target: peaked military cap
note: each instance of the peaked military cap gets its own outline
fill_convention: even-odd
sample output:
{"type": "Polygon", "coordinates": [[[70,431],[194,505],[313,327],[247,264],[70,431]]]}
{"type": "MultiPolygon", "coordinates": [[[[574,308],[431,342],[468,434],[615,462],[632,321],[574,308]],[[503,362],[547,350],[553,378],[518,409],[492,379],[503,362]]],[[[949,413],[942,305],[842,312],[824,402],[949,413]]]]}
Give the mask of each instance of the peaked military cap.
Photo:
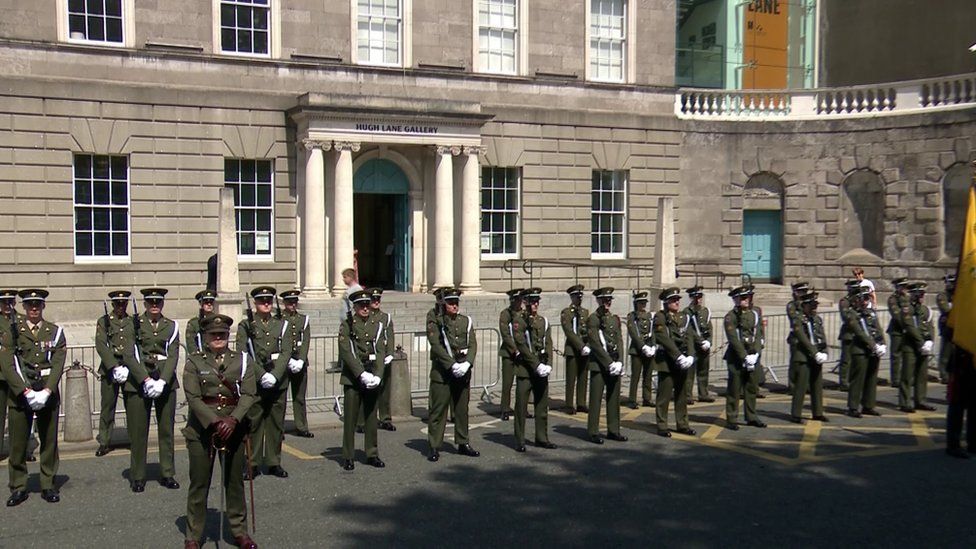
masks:
{"type": "Polygon", "coordinates": [[[298,300],[301,293],[300,289],[290,289],[292,290],[287,290],[280,293],[279,296],[284,300],[298,300]]]}
{"type": "Polygon", "coordinates": [[[584,290],[584,286],[580,284],[576,284],[567,288],[566,293],[570,295],[578,294],[582,294],[584,290]]]}
{"type": "Polygon", "coordinates": [[[253,289],[250,293],[252,297],[256,299],[261,298],[273,298],[277,293],[275,288],[270,286],[260,286],[253,289]]]}
{"type": "Polygon", "coordinates": [[[366,291],[369,293],[371,300],[377,300],[381,299],[384,292],[383,288],[376,287],[368,288],[366,291]]]}
{"type": "Polygon", "coordinates": [[[11,300],[16,299],[18,295],[18,291],[15,289],[0,289],[0,300],[11,300]]]}
{"type": "Polygon", "coordinates": [[[524,290],[521,297],[527,300],[539,300],[541,297],[542,289],[538,287],[532,287],[524,290]]]}
{"type": "Polygon", "coordinates": [[[359,290],[354,292],[349,296],[349,300],[353,303],[368,303],[371,299],[371,294],[366,290],[359,290]]]}
{"type": "Polygon", "coordinates": [[[891,281],[892,285],[896,288],[902,287],[908,285],[909,281],[908,278],[904,277],[900,277],[896,278],[891,281]]]}
{"type": "Polygon", "coordinates": [[[195,299],[199,302],[206,300],[212,301],[216,299],[217,293],[213,290],[207,289],[199,292],[195,295],[195,299]]]}
{"type": "Polygon", "coordinates": [[[704,288],[699,285],[687,289],[686,292],[690,297],[696,297],[704,295],[704,288]]]}
{"type": "Polygon", "coordinates": [[[231,317],[221,314],[209,314],[202,319],[200,325],[201,331],[205,333],[224,332],[229,332],[234,321],[231,317]]]}
{"type": "Polygon", "coordinates": [[[649,301],[649,292],[645,291],[634,291],[632,295],[632,299],[635,303],[641,301],[649,301]]]}
{"type": "Polygon", "coordinates": [[[522,288],[513,288],[505,292],[509,297],[510,300],[513,300],[521,298],[523,293],[526,290],[522,288]]]}
{"type": "Polygon", "coordinates": [[[599,298],[613,298],[614,287],[604,287],[594,290],[592,293],[594,297],[599,298]]]}
{"type": "Polygon", "coordinates": [[[437,301],[442,301],[443,299],[443,294],[445,290],[450,289],[447,287],[441,287],[434,289],[432,293],[437,301]]]}
{"type": "Polygon", "coordinates": [[[956,275],[952,274],[948,274],[944,276],[944,281],[946,285],[951,285],[956,283],[957,279],[956,275]]]}
{"type": "Polygon", "coordinates": [[[908,288],[910,292],[924,292],[927,287],[927,283],[922,281],[917,281],[910,284],[908,288]]]}
{"type": "Polygon", "coordinates": [[[803,304],[812,304],[816,305],[819,303],[818,298],[818,292],[814,292],[810,291],[812,292],[807,292],[798,297],[802,305],[803,304]]]}
{"type": "Polygon", "coordinates": [[[168,292],[168,290],[164,288],[145,288],[140,290],[140,292],[144,297],[146,299],[157,299],[162,300],[168,292]]]}
{"type": "Polygon", "coordinates": [[[855,296],[865,298],[871,296],[871,288],[867,286],[861,286],[854,290],[852,295],[855,296]]]}
{"type": "Polygon", "coordinates": [[[107,294],[109,299],[112,301],[126,301],[131,297],[131,292],[126,290],[115,290],[111,291],[107,294]]]}
{"type": "Polygon", "coordinates": [[[442,294],[442,298],[444,301],[451,300],[459,300],[462,292],[456,288],[445,288],[442,294]]]}
{"type": "Polygon", "coordinates": [[[681,299],[681,292],[680,288],[676,287],[670,287],[661,291],[659,295],[659,300],[663,302],[669,301],[673,299],[681,299]]]}
{"type": "Polygon", "coordinates": [[[728,295],[733,298],[740,297],[752,296],[754,293],[754,286],[750,285],[736,287],[729,291],[728,295]]]}
{"type": "Polygon", "coordinates": [[[791,285],[792,290],[794,293],[799,292],[805,292],[810,289],[810,284],[807,282],[798,282],[791,285]]]}
{"type": "Polygon", "coordinates": [[[24,289],[26,290],[21,290],[18,294],[21,299],[25,302],[32,301],[45,301],[49,294],[48,290],[40,289],[24,289]]]}

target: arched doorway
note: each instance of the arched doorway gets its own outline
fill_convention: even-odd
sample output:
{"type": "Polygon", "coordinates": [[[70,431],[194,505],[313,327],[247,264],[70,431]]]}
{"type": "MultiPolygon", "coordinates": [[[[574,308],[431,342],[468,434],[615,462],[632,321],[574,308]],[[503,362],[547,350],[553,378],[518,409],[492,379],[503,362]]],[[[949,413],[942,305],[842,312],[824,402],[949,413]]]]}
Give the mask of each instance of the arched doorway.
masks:
{"type": "Polygon", "coordinates": [[[354,246],[358,252],[358,268],[362,284],[404,291],[409,289],[411,227],[408,206],[409,179],[393,161],[380,158],[374,158],[366,162],[354,173],[354,246]]]}
{"type": "Polygon", "coordinates": [[[758,281],[780,283],[782,279],[783,255],[783,201],[785,190],[783,182],[774,174],[763,172],[751,176],[744,187],[743,199],[742,262],[743,273],[758,281]]]}

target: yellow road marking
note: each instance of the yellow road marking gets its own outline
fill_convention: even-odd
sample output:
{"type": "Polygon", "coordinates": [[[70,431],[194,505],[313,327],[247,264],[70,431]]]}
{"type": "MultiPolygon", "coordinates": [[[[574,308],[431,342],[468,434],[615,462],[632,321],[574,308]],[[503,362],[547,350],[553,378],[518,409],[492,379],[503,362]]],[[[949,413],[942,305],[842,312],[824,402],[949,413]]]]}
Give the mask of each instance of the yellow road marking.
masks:
{"type": "Polygon", "coordinates": [[[909,414],[909,421],[911,425],[913,435],[916,437],[916,441],[919,447],[931,448],[935,446],[935,444],[931,437],[927,426],[925,422],[925,418],[918,414],[909,414]]]}
{"type": "Polygon", "coordinates": [[[282,451],[302,460],[317,460],[324,459],[323,455],[314,455],[308,454],[302,451],[287,444],[282,443],[282,451]]]}
{"type": "Polygon", "coordinates": [[[718,417],[718,422],[711,425],[706,430],[701,436],[701,439],[705,441],[715,441],[725,428],[724,423],[726,416],[723,409],[718,417]]]}
{"type": "Polygon", "coordinates": [[[623,415],[621,418],[622,421],[630,421],[634,420],[643,415],[643,411],[640,409],[632,410],[623,415]]]}
{"type": "Polygon", "coordinates": [[[798,459],[802,460],[812,458],[815,454],[816,448],[822,426],[821,421],[810,421],[804,426],[803,437],[799,444],[798,459]]]}

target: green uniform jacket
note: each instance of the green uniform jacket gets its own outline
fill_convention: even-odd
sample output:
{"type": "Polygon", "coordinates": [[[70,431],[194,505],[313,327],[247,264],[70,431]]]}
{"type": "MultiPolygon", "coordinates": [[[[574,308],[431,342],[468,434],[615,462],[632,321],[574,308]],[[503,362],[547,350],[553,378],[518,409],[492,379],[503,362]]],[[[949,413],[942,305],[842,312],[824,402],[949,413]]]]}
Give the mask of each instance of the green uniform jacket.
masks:
{"type": "Polygon", "coordinates": [[[337,344],[342,371],[340,381],[343,386],[361,386],[360,377],[366,370],[382,379],[386,352],[382,339],[383,326],[373,314],[364,319],[355,314],[345,321],[341,322],[337,344]]]}
{"type": "Polygon", "coordinates": [[[865,307],[858,311],[851,308],[848,315],[844,319],[853,335],[852,346],[852,353],[863,355],[873,355],[875,344],[884,344],[885,340],[877,318],[876,312],[871,308],[865,307]]]}
{"type": "Polygon", "coordinates": [[[641,312],[635,311],[631,311],[628,315],[626,321],[629,338],[629,343],[628,354],[631,356],[644,356],[641,350],[644,345],[654,345],[655,343],[652,331],[653,317],[649,312],[645,311],[641,312]]]}
{"type": "Polygon", "coordinates": [[[176,369],[179,359],[180,344],[179,339],[179,327],[176,321],[161,316],[154,328],[145,312],[138,319],[138,330],[136,337],[138,344],[138,362],[134,364],[134,368],[130,368],[130,377],[124,387],[125,392],[140,392],[144,381],[152,376],[153,371],[158,372],[158,379],[164,380],[168,386],[175,388],[179,386],[176,379],[176,369]]]}
{"type": "Polygon", "coordinates": [[[226,349],[221,370],[218,366],[215,355],[208,350],[191,353],[187,358],[183,376],[183,386],[190,412],[186,426],[183,431],[188,440],[200,440],[211,423],[218,417],[232,416],[240,422],[244,420],[249,409],[256,400],[256,369],[246,353],[226,349]],[[208,404],[203,401],[204,397],[212,398],[221,396],[239,399],[237,405],[220,407],[216,404],[208,404]],[[220,380],[220,375],[237,390],[233,391],[220,380]]]}
{"type": "MultiPolygon", "coordinates": [[[[848,324],[845,322],[841,322],[840,325],[838,339],[842,341],[848,342],[853,339],[853,335],[849,330],[848,324]]],[[[841,319],[844,319],[851,308],[850,303],[847,297],[839,299],[838,306],[839,313],[841,319]]]]}
{"type": "Polygon", "coordinates": [[[201,350],[203,345],[203,337],[200,331],[200,322],[202,316],[198,315],[188,319],[185,335],[185,343],[188,353],[194,353],[201,350]]]}
{"type": "Polygon", "coordinates": [[[693,356],[692,351],[694,347],[694,337],[689,328],[691,323],[690,318],[683,310],[673,313],[666,311],[657,311],[653,318],[653,328],[655,339],[658,345],[658,351],[655,357],[655,371],[666,371],[679,368],[676,361],[682,355],[693,356]]]}
{"type": "MultiPolygon", "coordinates": [[[[3,371],[8,367],[12,368],[14,353],[14,343],[13,330],[10,321],[7,317],[0,317],[0,381],[6,381],[3,371]]],[[[22,316],[18,313],[13,313],[17,315],[18,323],[23,322],[22,316]]]]}
{"type": "Polygon", "coordinates": [[[519,323],[519,330],[514,331],[513,335],[517,349],[520,354],[515,363],[515,373],[517,377],[524,377],[536,376],[536,369],[539,364],[547,364],[551,366],[552,354],[552,341],[549,331],[549,322],[544,316],[527,314],[523,316],[523,322],[519,323]]]}
{"type": "Polygon", "coordinates": [[[917,352],[921,352],[921,348],[925,341],[932,340],[934,331],[931,316],[931,311],[927,306],[922,303],[909,303],[901,307],[897,317],[904,338],[903,345],[913,345],[917,352]]]}
{"type": "Polygon", "coordinates": [[[796,328],[795,325],[797,322],[802,321],[803,314],[801,305],[797,299],[794,299],[786,305],[786,313],[790,328],[786,341],[792,348],[795,344],[795,336],[794,332],[796,328]]]}
{"type": "MultiPolygon", "coordinates": [[[[800,363],[815,361],[815,355],[819,352],[825,352],[828,346],[822,319],[818,314],[814,313],[813,316],[807,316],[801,312],[791,317],[791,328],[793,360],[800,363]]],[[[845,319],[855,313],[852,308],[848,308],[845,319]]]]}
{"type": "Polygon", "coordinates": [[[501,338],[499,353],[502,357],[512,359],[517,355],[518,351],[513,334],[520,328],[515,324],[523,316],[522,312],[514,310],[509,306],[501,311],[499,318],[499,331],[501,338]]]}
{"type": "Polygon", "coordinates": [[[596,312],[590,315],[587,322],[588,343],[591,349],[590,360],[590,371],[607,370],[610,363],[620,361],[623,345],[622,341],[621,322],[619,317],[611,312],[599,307],[596,312]]]}
{"type": "Polygon", "coordinates": [[[589,311],[585,308],[571,305],[561,311],[560,319],[562,328],[565,336],[564,355],[568,357],[581,356],[582,348],[587,345],[587,322],[589,315],[589,311]]]}
{"type": "Polygon", "coordinates": [[[891,334],[896,334],[900,335],[903,333],[901,324],[898,318],[903,307],[909,305],[910,303],[907,295],[896,292],[890,295],[887,302],[890,318],[886,333],[891,334]]]}
{"type": "Polygon", "coordinates": [[[948,319],[948,315],[952,308],[952,294],[947,291],[942,291],[937,294],[936,301],[940,314],[938,321],[939,331],[940,335],[945,335],[948,333],[946,323],[948,319]]]}
{"type": "Polygon", "coordinates": [[[95,343],[96,352],[101,360],[99,372],[102,377],[111,377],[113,368],[120,366],[128,367],[131,375],[134,371],[136,360],[136,345],[135,330],[132,317],[127,315],[121,319],[111,313],[98,318],[96,326],[95,343]]]}
{"type": "Polygon", "coordinates": [[[755,308],[746,309],[737,307],[725,314],[724,321],[724,327],[728,343],[726,351],[723,357],[726,361],[738,363],[742,363],[747,355],[761,352],[764,344],[764,338],[761,309],[755,308]]]}
{"type": "Polygon", "coordinates": [[[394,325],[390,314],[381,310],[375,310],[371,312],[371,316],[375,316],[377,321],[381,324],[382,328],[381,338],[384,346],[385,352],[384,357],[392,355],[396,349],[394,325]]]}
{"type": "Polygon", "coordinates": [[[15,338],[11,333],[8,339],[11,351],[4,354],[2,365],[3,375],[7,382],[10,396],[19,406],[27,405],[18,397],[29,388],[45,388],[56,394],[66,358],[66,339],[62,328],[45,320],[41,321],[36,335],[32,334],[25,319],[18,321],[18,333],[15,338]]]}
{"type": "Polygon", "coordinates": [[[466,377],[470,376],[474,366],[477,353],[477,342],[472,319],[466,315],[458,314],[452,319],[448,314],[440,315],[440,323],[433,328],[428,324],[427,336],[431,362],[430,381],[445,383],[454,378],[451,369],[454,363],[466,361],[472,365],[466,377]]]}
{"type": "Polygon", "coordinates": [[[682,311],[687,315],[691,323],[690,330],[696,348],[700,348],[701,342],[708,340],[710,343],[712,338],[711,319],[711,314],[709,309],[703,305],[696,306],[689,305],[682,311]]]}
{"type": "Polygon", "coordinates": [[[287,321],[291,340],[293,343],[293,350],[290,358],[301,360],[307,365],[310,342],[310,319],[305,315],[297,312],[293,314],[283,313],[283,319],[287,321]]]}
{"type": "Polygon", "coordinates": [[[272,316],[266,321],[261,321],[256,314],[253,322],[246,319],[241,321],[238,327],[236,345],[238,351],[249,353],[253,362],[258,366],[257,378],[269,371],[277,380],[275,388],[282,388],[287,382],[286,370],[288,362],[294,349],[294,345],[287,321],[272,316]]]}

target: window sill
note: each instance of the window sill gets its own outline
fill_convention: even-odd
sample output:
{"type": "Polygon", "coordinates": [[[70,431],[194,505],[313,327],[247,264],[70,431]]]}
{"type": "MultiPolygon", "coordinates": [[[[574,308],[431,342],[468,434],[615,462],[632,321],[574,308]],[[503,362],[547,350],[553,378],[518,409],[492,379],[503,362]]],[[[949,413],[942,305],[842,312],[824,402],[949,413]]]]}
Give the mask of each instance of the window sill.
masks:
{"type": "Polygon", "coordinates": [[[74,264],[79,265],[118,265],[131,264],[131,256],[76,256],[74,259],[74,264]]]}

